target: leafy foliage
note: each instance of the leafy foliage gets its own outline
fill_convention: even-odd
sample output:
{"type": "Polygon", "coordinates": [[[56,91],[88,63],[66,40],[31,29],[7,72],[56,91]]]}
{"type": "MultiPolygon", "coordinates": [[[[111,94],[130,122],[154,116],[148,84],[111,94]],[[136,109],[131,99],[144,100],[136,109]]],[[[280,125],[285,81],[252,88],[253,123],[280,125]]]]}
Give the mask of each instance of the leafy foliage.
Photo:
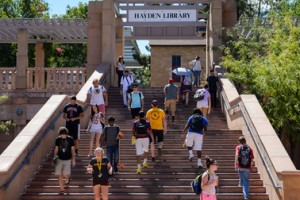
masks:
{"type": "Polygon", "coordinates": [[[283,2],[282,0],[280,9],[277,7],[270,12],[268,18],[264,19],[264,24],[261,18],[256,18],[249,20],[245,18],[241,18],[241,23],[234,27],[234,32],[228,32],[223,48],[224,55],[222,64],[229,72],[225,75],[237,84],[240,92],[256,94],[269,119],[280,135],[282,130],[288,133],[291,143],[300,141],[300,82],[300,26],[296,19],[299,12],[299,0],[294,4],[290,2],[283,2]]]}
{"type": "MultiPolygon", "coordinates": [[[[15,126],[15,124],[10,120],[6,121],[0,121],[0,134],[2,133],[6,134],[10,134],[9,133],[15,126]]],[[[3,95],[1,96],[0,97],[0,107],[1,105],[2,104],[3,104],[8,101],[8,97],[7,95],[3,95]]]]}

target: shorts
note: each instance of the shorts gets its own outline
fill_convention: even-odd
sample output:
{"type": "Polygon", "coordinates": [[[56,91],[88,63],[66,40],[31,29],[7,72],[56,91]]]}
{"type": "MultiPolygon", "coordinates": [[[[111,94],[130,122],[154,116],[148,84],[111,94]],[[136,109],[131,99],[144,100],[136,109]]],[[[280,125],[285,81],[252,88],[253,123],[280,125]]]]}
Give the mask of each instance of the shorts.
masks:
{"type": "Polygon", "coordinates": [[[103,132],[102,128],[92,128],[88,131],[92,134],[96,133],[94,134],[99,135],[101,136],[103,132]]]}
{"type": "Polygon", "coordinates": [[[63,160],[57,159],[57,162],[55,168],[55,175],[70,175],[71,173],[71,160],[63,160]]]}
{"type": "Polygon", "coordinates": [[[136,119],[134,118],[137,117],[141,109],[142,108],[131,108],[131,111],[132,119],[136,119]]]}
{"type": "Polygon", "coordinates": [[[188,147],[192,147],[193,145],[193,150],[200,151],[202,150],[203,136],[202,134],[192,132],[188,132],[186,136],[186,146],[188,147]]]}
{"type": "Polygon", "coordinates": [[[213,195],[206,194],[202,192],[200,195],[200,199],[203,200],[216,200],[216,195],[215,194],[213,195]]]}
{"type": "Polygon", "coordinates": [[[136,149],[136,154],[137,156],[142,155],[145,153],[143,152],[148,152],[149,150],[149,137],[145,137],[147,138],[137,138],[136,141],[135,145],[136,149]]]}
{"type": "Polygon", "coordinates": [[[176,100],[172,99],[168,100],[166,100],[165,103],[165,109],[170,109],[171,113],[171,116],[175,116],[176,106],[176,100]]]}
{"type": "Polygon", "coordinates": [[[109,186],[109,181],[107,180],[108,181],[96,182],[98,181],[93,181],[93,186],[98,185],[105,186],[109,186]]]}
{"type": "Polygon", "coordinates": [[[153,137],[154,137],[154,141],[153,142],[155,143],[156,139],[156,137],[158,142],[163,142],[164,140],[164,134],[163,130],[158,130],[152,129],[153,137]]]}
{"type": "Polygon", "coordinates": [[[69,133],[68,135],[72,136],[74,140],[76,140],[80,139],[80,124],[69,124],[67,125],[66,126],[67,130],[68,128],[69,133]]]}
{"type": "Polygon", "coordinates": [[[202,101],[198,101],[197,104],[197,108],[201,109],[202,108],[208,108],[209,106],[208,105],[208,101],[200,100],[202,101]]]}

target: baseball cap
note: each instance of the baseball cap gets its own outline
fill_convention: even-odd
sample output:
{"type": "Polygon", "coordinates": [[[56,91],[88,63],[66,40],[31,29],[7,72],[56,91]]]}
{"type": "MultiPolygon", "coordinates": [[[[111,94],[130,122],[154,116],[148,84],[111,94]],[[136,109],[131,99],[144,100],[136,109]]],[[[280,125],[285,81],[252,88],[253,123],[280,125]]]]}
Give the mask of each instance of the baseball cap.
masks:
{"type": "Polygon", "coordinates": [[[168,82],[169,83],[174,83],[174,81],[171,77],[168,82]]]}

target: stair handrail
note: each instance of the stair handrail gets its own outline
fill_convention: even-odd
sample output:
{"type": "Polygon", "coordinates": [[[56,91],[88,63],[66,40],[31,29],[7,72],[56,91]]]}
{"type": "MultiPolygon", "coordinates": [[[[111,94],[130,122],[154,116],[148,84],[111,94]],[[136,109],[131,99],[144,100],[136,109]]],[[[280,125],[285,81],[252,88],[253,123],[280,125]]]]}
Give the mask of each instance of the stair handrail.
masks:
{"type": "MultiPolygon", "coordinates": [[[[277,178],[274,177],[268,164],[268,162],[265,158],[263,153],[259,145],[257,140],[254,135],[253,131],[247,118],[246,119],[246,114],[243,106],[241,106],[241,102],[238,103],[234,105],[229,108],[228,106],[228,102],[226,100],[225,102],[225,97],[223,92],[221,92],[222,102],[224,102],[225,107],[227,111],[232,110],[230,109],[240,108],[243,118],[246,124],[248,130],[252,138],[255,145],[262,160],[269,177],[270,177],[272,183],[275,189],[278,191],[278,190],[283,188],[281,184],[277,183],[277,180],[279,180],[278,175],[277,178]]],[[[272,169],[275,173],[276,171],[271,163],[272,169]]],[[[268,154],[264,155],[270,160],[269,156],[268,154]]]]}

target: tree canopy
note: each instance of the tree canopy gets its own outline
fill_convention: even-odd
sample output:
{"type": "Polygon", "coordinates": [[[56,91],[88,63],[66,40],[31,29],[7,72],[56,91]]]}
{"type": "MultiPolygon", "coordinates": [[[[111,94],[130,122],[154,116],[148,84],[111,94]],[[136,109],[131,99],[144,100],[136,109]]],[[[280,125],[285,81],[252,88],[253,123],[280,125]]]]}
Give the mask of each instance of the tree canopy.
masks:
{"type": "Polygon", "coordinates": [[[235,82],[241,93],[251,93],[256,95],[269,118],[271,122],[279,134],[287,133],[291,143],[300,141],[300,58],[299,54],[300,50],[300,29],[299,22],[300,1],[280,1],[281,8],[271,9],[266,18],[240,18],[240,23],[227,33],[224,43],[223,49],[224,55],[222,59],[222,64],[227,70],[226,76],[235,82]]]}

